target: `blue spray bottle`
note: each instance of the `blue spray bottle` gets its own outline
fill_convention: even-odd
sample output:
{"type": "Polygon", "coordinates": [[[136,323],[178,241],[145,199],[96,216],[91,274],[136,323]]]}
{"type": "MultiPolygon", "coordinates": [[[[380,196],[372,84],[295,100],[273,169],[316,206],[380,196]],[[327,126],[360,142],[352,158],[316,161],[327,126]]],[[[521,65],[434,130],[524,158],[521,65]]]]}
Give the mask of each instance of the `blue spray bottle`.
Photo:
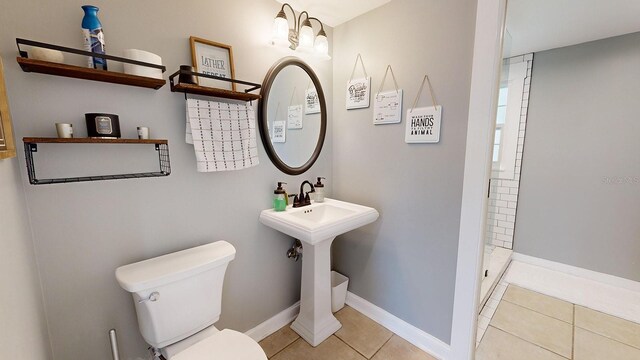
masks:
{"type": "MultiPolygon", "coordinates": [[[[84,50],[87,51],[101,54],[105,54],[105,40],[102,26],[97,16],[99,9],[98,7],[90,5],[81,6],[84,11],[84,16],[82,22],[82,31],[84,39],[84,50]]],[[[107,70],[107,63],[106,59],[95,57],[88,57],[88,67],[103,70],[107,70]]]]}

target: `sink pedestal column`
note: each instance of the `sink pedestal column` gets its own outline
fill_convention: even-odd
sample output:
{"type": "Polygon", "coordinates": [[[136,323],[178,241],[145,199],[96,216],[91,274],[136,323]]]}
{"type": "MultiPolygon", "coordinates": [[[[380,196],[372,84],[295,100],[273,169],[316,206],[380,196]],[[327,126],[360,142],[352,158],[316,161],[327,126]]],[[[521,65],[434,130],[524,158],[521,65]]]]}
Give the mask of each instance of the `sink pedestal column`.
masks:
{"type": "Polygon", "coordinates": [[[332,241],[336,238],[332,238],[318,242],[314,246],[303,242],[302,278],[301,287],[300,313],[291,326],[293,330],[314,347],[319,344],[341,328],[340,322],[336,319],[331,310],[331,272],[330,253],[332,241]]]}

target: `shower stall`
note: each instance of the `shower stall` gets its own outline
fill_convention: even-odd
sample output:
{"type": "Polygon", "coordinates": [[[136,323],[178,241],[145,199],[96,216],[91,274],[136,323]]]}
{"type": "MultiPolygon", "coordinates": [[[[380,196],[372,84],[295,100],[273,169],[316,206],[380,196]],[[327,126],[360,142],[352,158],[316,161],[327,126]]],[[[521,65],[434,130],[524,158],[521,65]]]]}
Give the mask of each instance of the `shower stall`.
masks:
{"type": "MultiPolygon", "coordinates": [[[[502,67],[498,99],[494,141],[492,170],[489,181],[488,198],[485,232],[485,253],[483,267],[483,273],[484,277],[481,289],[480,308],[485,303],[489,295],[503,274],[509,264],[513,248],[517,209],[519,187],[526,128],[528,103],[533,61],[533,53],[511,57],[504,56],[502,67]]],[[[509,54],[510,37],[507,31],[505,35],[505,54],[509,54]]]]}

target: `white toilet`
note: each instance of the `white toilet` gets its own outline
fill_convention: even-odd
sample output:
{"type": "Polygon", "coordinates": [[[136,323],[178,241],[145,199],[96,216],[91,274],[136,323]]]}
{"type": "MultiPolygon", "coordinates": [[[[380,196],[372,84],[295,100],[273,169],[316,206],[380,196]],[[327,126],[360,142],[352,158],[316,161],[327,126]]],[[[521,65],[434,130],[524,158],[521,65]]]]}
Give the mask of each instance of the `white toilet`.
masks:
{"type": "Polygon", "coordinates": [[[221,309],[221,301],[224,276],[228,263],[235,258],[235,248],[227,242],[220,241],[173,253],[120,267],[116,271],[116,277],[121,287],[131,293],[134,299],[140,331],[147,343],[159,350],[167,360],[211,360],[215,359],[252,360],[267,360],[266,355],[257,342],[242,333],[227,329],[220,331],[212,325],[219,320],[221,309]]]}

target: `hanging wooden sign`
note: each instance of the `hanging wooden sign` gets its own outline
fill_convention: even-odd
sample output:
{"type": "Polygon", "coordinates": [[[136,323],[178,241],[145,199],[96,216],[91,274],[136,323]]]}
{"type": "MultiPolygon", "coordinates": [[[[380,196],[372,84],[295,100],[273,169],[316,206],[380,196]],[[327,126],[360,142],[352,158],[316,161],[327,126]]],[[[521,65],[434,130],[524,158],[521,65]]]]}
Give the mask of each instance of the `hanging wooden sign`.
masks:
{"type": "Polygon", "coordinates": [[[405,143],[438,143],[440,139],[441,118],[442,110],[441,106],[432,106],[428,107],[410,109],[407,111],[406,122],[405,143]]]}
{"type": "Polygon", "coordinates": [[[347,85],[346,100],[346,108],[351,109],[368,108],[370,105],[370,97],[371,77],[366,78],[354,79],[350,81],[347,85]]]}
{"type": "Polygon", "coordinates": [[[358,54],[349,80],[347,84],[346,95],[346,109],[349,110],[351,109],[368,108],[370,104],[371,84],[371,79],[367,74],[361,55],[358,54]],[[364,77],[362,78],[353,79],[358,62],[359,60],[363,70],[364,77]]]}
{"type": "Polygon", "coordinates": [[[377,125],[380,124],[385,124],[400,123],[402,118],[402,107],[403,89],[379,93],[374,98],[374,116],[373,123],[377,125]]]}

